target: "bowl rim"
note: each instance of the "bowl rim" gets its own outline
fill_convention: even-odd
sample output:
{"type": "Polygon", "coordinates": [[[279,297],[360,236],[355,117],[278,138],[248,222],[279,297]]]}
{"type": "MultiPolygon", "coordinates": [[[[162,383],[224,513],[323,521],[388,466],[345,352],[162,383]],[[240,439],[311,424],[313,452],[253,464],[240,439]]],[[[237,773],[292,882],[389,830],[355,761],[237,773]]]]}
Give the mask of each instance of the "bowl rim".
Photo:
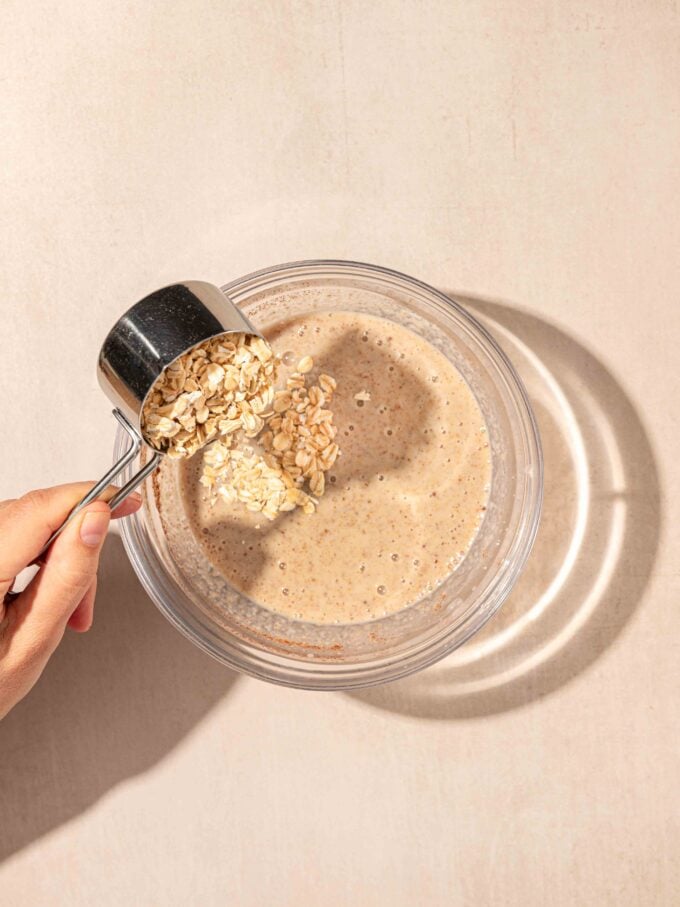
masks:
{"type": "MultiPolygon", "coordinates": [[[[525,477],[522,508],[518,517],[513,542],[501,567],[460,620],[448,623],[412,651],[384,657],[377,656],[370,662],[326,663],[302,660],[261,649],[236,638],[228,650],[195,631],[169,604],[151,575],[149,559],[144,557],[144,542],[138,515],[121,521],[121,535],[127,555],[146,592],[165,617],[199,648],[235,670],[280,685],[313,690],[356,689],[393,681],[425,668],[448,655],[481,629],[503,604],[522,571],[533,546],[540,520],[543,495],[543,454],[536,420],[524,385],[511,362],[487,328],[452,297],[425,282],[393,269],[363,262],[338,259],[309,259],[278,264],[251,272],[220,287],[227,296],[237,290],[246,291],[250,285],[286,272],[300,280],[302,271],[326,275],[330,268],[343,272],[358,271],[377,281],[387,278],[435,297],[446,308],[453,308],[473,337],[495,361],[504,378],[516,411],[530,471],[525,477]]],[[[121,435],[117,432],[114,456],[120,456],[121,435]]]]}

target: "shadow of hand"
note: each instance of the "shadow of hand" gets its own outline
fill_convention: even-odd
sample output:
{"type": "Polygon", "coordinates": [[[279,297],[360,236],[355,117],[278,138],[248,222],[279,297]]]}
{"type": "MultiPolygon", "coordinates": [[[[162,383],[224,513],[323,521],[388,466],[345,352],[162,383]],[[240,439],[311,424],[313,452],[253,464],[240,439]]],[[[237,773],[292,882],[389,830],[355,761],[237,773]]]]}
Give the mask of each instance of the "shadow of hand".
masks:
{"type": "Polygon", "coordinates": [[[94,627],[84,638],[68,632],[33,692],[7,716],[0,726],[0,860],[84,810],[120,781],[147,770],[176,745],[229,689],[238,676],[197,649],[168,623],[148,599],[135,576],[118,536],[110,535],[102,552],[94,627]]]}

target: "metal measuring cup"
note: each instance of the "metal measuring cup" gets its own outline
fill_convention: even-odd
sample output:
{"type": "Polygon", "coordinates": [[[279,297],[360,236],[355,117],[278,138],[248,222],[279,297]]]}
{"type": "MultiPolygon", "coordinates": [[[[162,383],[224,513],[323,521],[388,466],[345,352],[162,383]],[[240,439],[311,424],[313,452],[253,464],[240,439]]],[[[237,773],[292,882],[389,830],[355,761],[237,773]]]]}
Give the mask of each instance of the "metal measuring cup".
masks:
{"type": "MultiPolygon", "coordinates": [[[[80,501],[44,546],[41,555],[69,523],[87,504],[103,496],[109,486],[138,454],[142,444],[147,443],[141,428],[141,418],[146,399],[162,372],[180,356],[206,340],[221,334],[242,333],[261,336],[229,298],[217,286],[201,281],[185,281],[162,288],[145,297],[130,308],[115,324],[108,334],[100,350],[98,364],[98,380],[104,392],[116,406],[112,413],[131,438],[131,447],[80,501]]],[[[107,501],[112,511],[155,470],[164,454],[151,447],[152,453],[148,461],[107,501]]]]}

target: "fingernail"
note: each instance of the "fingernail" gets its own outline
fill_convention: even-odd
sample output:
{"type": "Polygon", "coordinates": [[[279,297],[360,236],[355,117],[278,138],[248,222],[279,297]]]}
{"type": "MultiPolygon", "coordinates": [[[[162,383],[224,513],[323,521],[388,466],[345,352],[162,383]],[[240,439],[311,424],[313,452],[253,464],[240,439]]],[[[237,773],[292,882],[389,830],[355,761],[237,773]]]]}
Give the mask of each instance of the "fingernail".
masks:
{"type": "Polygon", "coordinates": [[[95,511],[85,515],[80,528],[80,537],[84,544],[91,547],[98,547],[101,543],[107,531],[109,522],[109,513],[106,511],[95,511]]]}
{"type": "Polygon", "coordinates": [[[141,505],[142,501],[142,497],[140,493],[134,492],[129,495],[128,500],[136,504],[141,505]]]}

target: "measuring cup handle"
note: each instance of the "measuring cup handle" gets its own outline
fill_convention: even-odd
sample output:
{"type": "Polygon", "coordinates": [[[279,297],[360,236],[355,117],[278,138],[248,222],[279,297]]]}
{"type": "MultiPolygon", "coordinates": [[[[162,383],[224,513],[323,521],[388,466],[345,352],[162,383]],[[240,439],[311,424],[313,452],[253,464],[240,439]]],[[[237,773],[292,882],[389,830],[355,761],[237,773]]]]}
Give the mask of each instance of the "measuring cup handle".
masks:
{"type": "MultiPolygon", "coordinates": [[[[112,482],[138,454],[142,444],[142,439],[136,430],[120,410],[114,409],[113,414],[129,436],[132,442],[128,450],[76,505],[64,521],[55,531],[48,540],[38,556],[38,561],[52,543],[83,508],[94,500],[99,498],[106,499],[104,494],[112,482]]],[[[112,511],[123,502],[159,464],[162,454],[154,453],[146,464],[139,470],[119,489],[107,500],[112,511]]]]}

